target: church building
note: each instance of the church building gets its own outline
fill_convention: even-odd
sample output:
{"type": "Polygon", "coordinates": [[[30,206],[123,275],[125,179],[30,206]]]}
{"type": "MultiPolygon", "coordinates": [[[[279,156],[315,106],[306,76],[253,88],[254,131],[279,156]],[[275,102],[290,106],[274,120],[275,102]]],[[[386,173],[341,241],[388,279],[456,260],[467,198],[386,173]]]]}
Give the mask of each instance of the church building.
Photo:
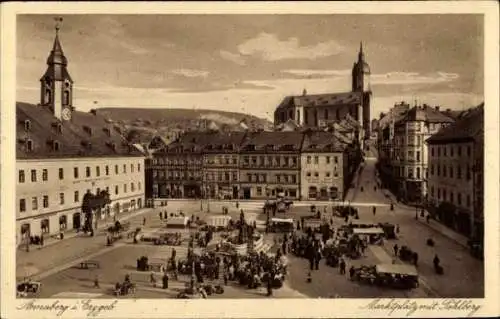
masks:
{"type": "Polygon", "coordinates": [[[319,128],[323,128],[348,117],[355,119],[359,124],[362,130],[359,135],[360,140],[363,136],[370,137],[370,101],[372,93],[370,86],[370,68],[365,59],[361,43],[358,55],[358,59],[354,64],[352,70],[352,88],[351,92],[318,94],[308,94],[305,89],[303,94],[298,96],[288,96],[283,99],[274,112],[274,122],[275,126],[288,122],[292,119],[299,127],[319,128]]]}
{"type": "Polygon", "coordinates": [[[47,68],[40,80],[41,87],[40,104],[16,102],[16,235],[18,245],[29,245],[31,236],[57,236],[60,232],[75,231],[82,228],[85,219],[81,211],[83,197],[88,193],[95,195],[107,191],[112,202],[101,210],[100,216],[95,215],[94,220],[103,221],[130,211],[141,208],[144,204],[144,155],[126,141],[118,127],[94,110],[87,112],[78,111],[73,102],[73,81],[67,69],[68,61],[63,52],[59,37],[59,26],[58,24],[52,49],[47,60],[47,68]]]}

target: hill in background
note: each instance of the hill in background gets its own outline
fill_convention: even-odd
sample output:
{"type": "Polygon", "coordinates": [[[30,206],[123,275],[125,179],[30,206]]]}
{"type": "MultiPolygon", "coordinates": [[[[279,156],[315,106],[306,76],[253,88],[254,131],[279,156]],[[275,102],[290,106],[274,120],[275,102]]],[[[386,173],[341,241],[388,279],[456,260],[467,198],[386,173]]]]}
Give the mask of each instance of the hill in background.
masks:
{"type": "Polygon", "coordinates": [[[159,135],[171,140],[180,133],[195,130],[199,130],[218,129],[224,131],[235,131],[243,130],[245,126],[252,130],[271,130],[273,125],[270,121],[251,115],[233,112],[206,110],[178,109],[125,108],[99,108],[96,111],[122,130],[129,141],[136,143],[148,143],[154,135],[159,135]]]}

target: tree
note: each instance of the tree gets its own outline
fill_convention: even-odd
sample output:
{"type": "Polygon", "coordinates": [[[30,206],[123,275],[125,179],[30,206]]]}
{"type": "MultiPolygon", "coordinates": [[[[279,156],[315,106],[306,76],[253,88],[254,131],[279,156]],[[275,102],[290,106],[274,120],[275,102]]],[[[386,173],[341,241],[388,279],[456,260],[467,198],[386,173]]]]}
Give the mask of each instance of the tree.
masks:
{"type": "Polygon", "coordinates": [[[84,227],[84,231],[90,231],[93,236],[93,224],[94,212],[98,213],[98,217],[101,213],[102,209],[111,203],[110,194],[105,190],[101,190],[98,194],[94,195],[89,191],[85,194],[82,200],[82,205],[81,209],[83,214],[85,218],[84,227]]]}

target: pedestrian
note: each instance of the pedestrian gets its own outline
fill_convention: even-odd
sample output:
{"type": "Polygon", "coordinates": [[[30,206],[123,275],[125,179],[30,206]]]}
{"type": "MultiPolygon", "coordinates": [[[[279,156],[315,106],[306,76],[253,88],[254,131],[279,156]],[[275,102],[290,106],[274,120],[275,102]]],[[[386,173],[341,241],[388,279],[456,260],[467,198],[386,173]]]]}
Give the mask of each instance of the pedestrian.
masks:
{"type": "Polygon", "coordinates": [[[373,216],[377,215],[376,214],[376,208],[374,205],[372,209],[373,212],[373,216]]]}
{"type": "Polygon", "coordinates": [[[399,248],[397,244],[395,244],[393,250],[394,248],[394,255],[397,256],[398,256],[398,252],[399,248]]]}
{"type": "Polygon", "coordinates": [[[154,288],[155,286],[156,288],[156,279],[154,273],[155,272],[151,272],[150,277],[150,282],[154,288]]]}
{"type": "Polygon", "coordinates": [[[144,217],[143,220],[143,226],[147,225],[146,224],[146,217],[144,217]]]}
{"type": "Polygon", "coordinates": [[[167,273],[165,272],[162,279],[162,288],[164,289],[168,289],[168,284],[169,278],[167,273]]]}
{"type": "Polygon", "coordinates": [[[97,275],[96,275],[94,279],[94,288],[100,288],[99,281],[99,279],[97,275]]]}
{"type": "Polygon", "coordinates": [[[413,255],[413,263],[416,267],[418,264],[418,257],[419,257],[417,252],[414,252],[413,255]]]}
{"type": "Polygon", "coordinates": [[[433,260],[434,267],[437,268],[438,265],[439,267],[440,260],[437,254],[436,254],[433,260]]]}
{"type": "Polygon", "coordinates": [[[160,220],[163,220],[163,214],[160,210],[159,214],[160,220]]]}
{"type": "Polygon", "coordinates": [[[354,266],[351,265],[350,270],[349,268],[349,273],[350,279],[354,279],[353,278],[355,271],[354,266]]]}
{"type": "Polygon", "coordinates": [[[396,233],[399,233],[400,231],[400,227],[398,223],[396,226],[396,233]]]}
{"type": "Polygon", "coordinates": [[[340,274],[342,275],[346,274],[345,273],[346,264],[343,258],[341,258],[340,261],[339,266],[340,274]]]}
{"type": "Polygon", "coordinates": [[[43,233],[40,237],[40,246],[43,247],[44,243],[44,238],[43,233]]]}

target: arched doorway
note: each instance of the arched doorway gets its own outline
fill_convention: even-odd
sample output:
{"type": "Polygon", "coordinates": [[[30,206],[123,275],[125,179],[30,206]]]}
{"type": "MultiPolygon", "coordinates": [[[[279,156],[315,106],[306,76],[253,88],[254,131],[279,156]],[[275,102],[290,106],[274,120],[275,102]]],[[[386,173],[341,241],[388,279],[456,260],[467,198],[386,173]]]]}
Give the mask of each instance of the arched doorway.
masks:
{"type": "Polygon", "coordinates": [[[60,231],[65,231],[67,228],[67,216],[65,215],[61,215],[59,218],[59,227],[60,231]]]}
{"type": "Polygon", "coordinates": [[[73,216],[73,229],[79,229],[81,226],[81,214],[79,213],[74,213],[73,216]]]}

